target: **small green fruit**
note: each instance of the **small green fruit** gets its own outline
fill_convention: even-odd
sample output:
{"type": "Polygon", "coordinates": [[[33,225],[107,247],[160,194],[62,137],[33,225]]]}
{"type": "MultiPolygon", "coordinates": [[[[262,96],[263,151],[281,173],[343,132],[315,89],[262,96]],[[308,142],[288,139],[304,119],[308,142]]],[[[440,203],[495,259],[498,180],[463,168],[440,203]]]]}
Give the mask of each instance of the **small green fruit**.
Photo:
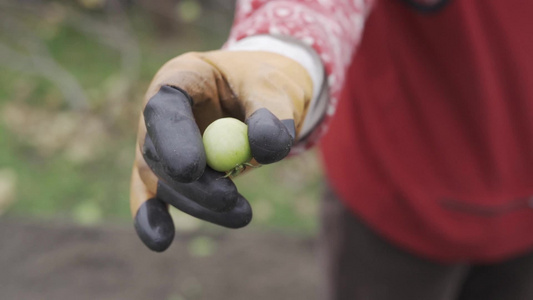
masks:
{"type": "Polygon", "coordinates": [[[248,139],[248,126],[239,120],[234,118],[222,118],[216,120],[207,127],[203,135],[203,142],[206,154],[207,164],[214,170],[227,173],[227,176],[231,176],[236,175],[241,172],[252,158],[251,151],[248,139]]]}

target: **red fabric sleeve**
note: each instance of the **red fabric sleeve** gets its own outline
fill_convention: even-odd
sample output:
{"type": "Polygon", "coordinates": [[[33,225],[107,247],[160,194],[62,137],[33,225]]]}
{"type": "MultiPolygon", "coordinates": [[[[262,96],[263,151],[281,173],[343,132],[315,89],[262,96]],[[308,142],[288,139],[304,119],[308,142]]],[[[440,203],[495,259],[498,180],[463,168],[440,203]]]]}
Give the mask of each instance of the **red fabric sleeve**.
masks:
{"type": "Polygon", "coordinates": [[[283,1],[269,0],[239,0],[237,4],[235,19],[227,45],[249,36],[261,34],[267,34],[289,36],[297,39],[312,47],[319,55],[325,67],[330,96],[329,103],[325,119],[319,127],[315,129],[309,138],[295,148],[295,152],[312,146],[326,130],[327,121],[334,113],[337,104],[337,100],[344,83],[346,70],[351,62],[352,55],[360,42],[366,18],[375,0],[287,0],[283,1]]]}

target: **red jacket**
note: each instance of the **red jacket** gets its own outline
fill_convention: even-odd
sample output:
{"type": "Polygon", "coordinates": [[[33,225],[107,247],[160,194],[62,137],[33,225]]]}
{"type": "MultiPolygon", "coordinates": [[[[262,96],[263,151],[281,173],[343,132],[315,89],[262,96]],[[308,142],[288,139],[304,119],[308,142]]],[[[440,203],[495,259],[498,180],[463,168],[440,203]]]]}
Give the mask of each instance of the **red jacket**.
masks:
{"type": "MultiPolygon", "coordinates": [[[[343,74],[338,92],[333,85],[332,96],[340,99],[335,115],[330,120],[328,133],[322,140],[323,157],[330,183],[350,208],[377,232],[404,249],[436,260],[490,262],[533,250],[533,20],[529,14],[533,9],[533,2],[513,0],[471,1],[454,0],[437,12],[423,15],[399,0],[382,0],[376,3],[367,20],[363,35],[348,33],[354,61],[345,64],[325,61],[329,74],[343,74]]],[[[319,53],[330,52],[314,45],[319,53]]]]}

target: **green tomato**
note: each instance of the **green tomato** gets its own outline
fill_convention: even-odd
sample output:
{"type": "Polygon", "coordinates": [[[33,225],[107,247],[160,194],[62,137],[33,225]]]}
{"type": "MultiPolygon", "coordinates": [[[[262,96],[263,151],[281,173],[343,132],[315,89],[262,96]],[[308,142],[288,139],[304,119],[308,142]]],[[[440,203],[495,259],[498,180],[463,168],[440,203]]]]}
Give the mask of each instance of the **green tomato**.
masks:
{"type": "Polygon", "coordinates": [[[206,154],[207,164],[214,170],[227,173],[227,176],[236,175],[247,166],[252,157],[248,137],[248,126],[239,120],[234,118],[222,118],[216,120],[207,127],[203,135],[203,142],[206,154]]]}

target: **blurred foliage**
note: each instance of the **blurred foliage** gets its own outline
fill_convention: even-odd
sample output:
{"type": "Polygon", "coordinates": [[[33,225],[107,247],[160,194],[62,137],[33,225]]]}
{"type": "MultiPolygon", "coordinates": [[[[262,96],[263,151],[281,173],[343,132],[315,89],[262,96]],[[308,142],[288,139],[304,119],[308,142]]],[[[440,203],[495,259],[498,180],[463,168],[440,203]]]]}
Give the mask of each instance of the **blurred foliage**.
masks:
{"type": "MultiPolygon", "coordinates": [[[[186,51],[199,51],[219,48],[224,42],[232,21],[230,1],[163,0],[158,1],[82,0],[74,1],[0,0],[0,213],[70,218],[84,224],[94,224],[106,219],[129,220],[129,179],[134,153],[135,133],[142,96],[155,72],[167,60],[186,51]]],[[[320,168],[312,151],[272,166],[265,166],[235,179],[240,190],[251,202],[254,212],[253,224],[275,228],[293,228],[299,231],[311,232],[315,229],[317,205],[322,183],[320,168]]],[[[178,230],[194,230],[204,224],[173,210],[178,230]]],[[[204,254],[210,246],[208,242],[201,240],[192,249],[204,254]]]]}

